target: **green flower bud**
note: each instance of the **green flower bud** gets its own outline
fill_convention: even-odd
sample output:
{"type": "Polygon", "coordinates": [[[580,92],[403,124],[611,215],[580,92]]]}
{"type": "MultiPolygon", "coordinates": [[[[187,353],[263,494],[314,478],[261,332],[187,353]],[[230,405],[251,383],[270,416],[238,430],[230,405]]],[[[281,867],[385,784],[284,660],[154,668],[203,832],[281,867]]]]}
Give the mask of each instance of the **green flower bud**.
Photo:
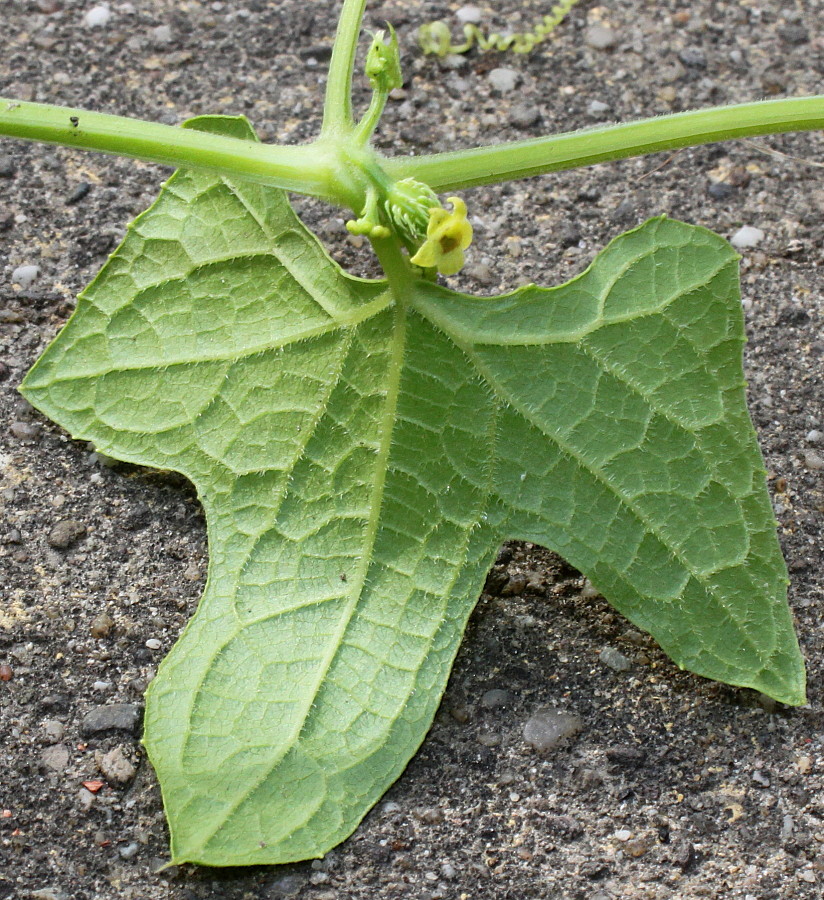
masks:
{"type": "Polygon", "coordinates": [[[390,36],[389,43],[384,43],[385,32],[381,29],[374,36],[366,57],[365,72],[373,89],[387,95],[391,90],[402,87],[403,79],[400,64],[400,52],[396,33],[392,26],[388,25],[390,36]]]}

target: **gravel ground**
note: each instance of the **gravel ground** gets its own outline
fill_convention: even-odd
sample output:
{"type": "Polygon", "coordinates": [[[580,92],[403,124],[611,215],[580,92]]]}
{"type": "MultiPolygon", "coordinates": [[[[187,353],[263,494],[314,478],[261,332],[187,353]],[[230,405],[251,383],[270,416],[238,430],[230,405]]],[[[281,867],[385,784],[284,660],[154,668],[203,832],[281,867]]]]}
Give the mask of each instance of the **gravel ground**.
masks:
{"type": "MultiPolygon", "coordinates": [[[[477,232],[468,267],[454,284],[489,293],[530,281],[554,284],[579,271],[612,236],[654,214],[666,213],[733,237],[742,227],[759,229],[742,262],[751,409],[764,449],[781,537],[792,577],[791,599],[809,669],[809,707],[794,709],[677,671],[653,644],[589,591],[580,574],[540,547],[505,546],[473,617],[440,712],[418,756],[351,838],[320,861],[282,868],[216,871],[185,866],[155,873],[166,857],[166,836],[158,789],[138,742],[142,692],[198,600],[206,562],[203,520],[191,487],[179,477],[108,463],[26,407],[14,387],[71,312],[77,291],[91,278],[168,173],[152,166],[0,140],[0,761],[0,900],[340,898],[491,898],[820,898],[824,881],[823,556],[824,393],[820,374],[824,301],[824,139],[817,133],[690,150],[466,194],[477,232]],[[567,743],[539,752],[525,740],[524,727],[547,707],[567,713],[567,743]]],[[[819,0],[665,0],[580,6],[546,46],[527,57],[472,53],[443,63],[419,57],[412,37],[419,22],[454,14],[461,4],[399,1],[370,5],[369,22],[393,21],[406,51],[407,84],[387,110],[378,144],[388,153],[416,153],[713,104],[821,92],[824,84],[824,7],[819,0]]],[[[245,113],[265,139],[297,142],[315,134],[337,7],[327,0],[113,2],[94,28],[85,17],[94,4],[62,0],[3,0],[0,94],[176,122],[200,113],[245,113]]],[[[359,273],[373,272],[368,256],[317,203],[299,201],[299,209],[345,265],[359,273]]],[[[484,22],[518,24],[520,3],[481,4],[484,22]]],[[[522,20],[531,21],[547,4],[530,2],[522,20]]]]}

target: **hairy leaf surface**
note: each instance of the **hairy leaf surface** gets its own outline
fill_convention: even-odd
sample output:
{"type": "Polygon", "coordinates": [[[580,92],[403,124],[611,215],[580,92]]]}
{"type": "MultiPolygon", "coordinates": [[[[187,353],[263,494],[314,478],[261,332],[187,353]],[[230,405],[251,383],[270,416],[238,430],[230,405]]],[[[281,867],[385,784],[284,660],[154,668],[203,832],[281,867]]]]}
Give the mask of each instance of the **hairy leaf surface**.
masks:
{"type": "MultiPolygon", "coordinates": [[[[553,290],[528,287],[498,298],[471,298],[420,280],[394,298],[383,283],[350,278],[329,259],[277,190],[179,171],[80,299],[77,312],[25,380],[26,398],[74,434],[120,460],[180,471],[193,481],[206,511],[210,553],[209,581],[198,609],[147,693],[145,744],[159,777],[171,830],[172,860],[218,865],[285,862],[320,855],[348,835],[411,758],[431,723],[466,623],[501,540],[518,537],[551,547],[584,572],[621,612],[652,634],[679,665],[711,678],[757,688],[787,703],[804,702],[803,670],[785,598],[786,579],[755,436],[746,411],[741,363],[743,335],[735,253],[723,240],[702,229],[659,218],[615,240],[578,279],[553,290]]],[[[195,126],[252,136],[244,122],[213,119],[195,126]]]]}

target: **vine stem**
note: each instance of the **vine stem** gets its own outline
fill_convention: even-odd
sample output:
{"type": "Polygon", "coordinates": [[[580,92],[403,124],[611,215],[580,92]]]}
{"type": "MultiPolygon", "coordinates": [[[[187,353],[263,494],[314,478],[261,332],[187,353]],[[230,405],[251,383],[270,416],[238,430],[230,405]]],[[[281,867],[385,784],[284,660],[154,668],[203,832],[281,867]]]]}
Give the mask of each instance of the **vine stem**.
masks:
{"type": "Polygon", "coordinates": [[[691,111],[637,121],[491,146],[416,157],[398,157],[381,161],[392,179],[411,177],[424,182],[437,191],[455,190],[588,166],[629,157],[739,138],[781,133],[824,129],[824,95],[782,99],[691,111]]]}
{"type": "Polygon", "coordinates": [[[337,171],[337,157],[333,149],[319,143],[297,146],[271,145],[189,129],[78,109],[0,98],[0,135],[107,153],[171,166],[203,169],[322,198],[341,205],[348,204],[349,194],[337,171]]]}
{"type": "Polygon", "coordinates": [[[357,210],[362,207],[365,166],[387,181],[411,177],[441,192],[582,167],[618,159],[720,141],[778,133],[824,129],[824,95],[768,101],[700,110],[517,142],[419,157],[381,158],[364,147],[356,160],[353,156],[351,128],[301,146],[270,145],[187,129],[76,109],[0,99],[0,135],[100,151],[166,165],[204,169],[313,196],[357,210]]]}
{"type": "Polygon", "coordinates": [[[344,0],[338,24],[328,73],[321,131],[321,138],[343,134],[351,131],[354,126],[351,96],[353,68],[366,0],[344,0]]]}

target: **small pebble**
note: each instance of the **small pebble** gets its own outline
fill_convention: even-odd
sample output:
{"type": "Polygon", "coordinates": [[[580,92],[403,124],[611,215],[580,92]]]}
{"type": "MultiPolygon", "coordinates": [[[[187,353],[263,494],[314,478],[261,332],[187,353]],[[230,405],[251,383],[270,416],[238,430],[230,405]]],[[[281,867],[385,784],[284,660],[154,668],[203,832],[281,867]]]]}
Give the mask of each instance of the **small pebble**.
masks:
{"type": "Polygon", "coordinates": [[[296,896],[303,888],[307,879],[299,875],[285,875],[271,882],[270,887],[270,893],[266,895],[275,898],[296,896]]]}
{"type": "Polygon", "coordinates": [[[140,847],[137,842],[130,842],[129,844],[122,846],[117,851],[122,859],[127,860],[134,858],[137,854],[140,847]]]}
{"type": "Polygon", "coordinates": [[[87,531],[86,527],[83,523],[76,520],[66,519],[58,522],[50,531],[47,540],[50,546],[56,549],[68,549],[75,543],[86,535],[87,531]]]}
{"type": "Polygon", "coordinates": [[[17,284],[25,290],[29,288],[38,276],[40,272],[39,266],[34,265],[23,265],[14,269],[12,273],[12,283],[17,284]]]}
{"type": "Polygon", "coordinates": [[[557,239],[560,246],[564,248],[577,247],[582,238],[582,233],[579,227],[573,223],[568,222],[561,225],[557,232],[557,239]]]}
{"type": "Polygon", "coordinates": [[[465,724],[469,722],[471,718],[471,714],[467,706],[461,703],[456,703],[458,704],[450,705],[448,710],[451,717],[460,724],[465,724]]]}
{"type": "Polygon", "coordinates": [[[640,748],[629,745],[617,745],[606,750],[606,756],[609,761],[614,764],[626,768],[636,768],[641,766],[645,762],[646,756],[645,752],[640,748]]]}
{"type": "Polygon", "coordinates": [[[416,812],[416,817],[425,824],[434,825],[442,823],[444,819],[443,811],[437,807],[431,807],[416,812]]]}
{"type": "Polygon", "coordinates": [[[42,724],[45,739],[50,743],[58,743],[64,738],[65,732],[65,727],[63,723],[57,720],[45,720],[42,724]]]}
{"type": "Polygon", "coordinates": [[[478,7],[470,5],[466,5],[457,10],[455,14],[456,17],[461,24],[479,24],[482,19],[482,12],[478,7]]]}
{"type": "Polygon", "coordinates": [[[20,440],[33,440],[37,438],[41,431],[41,427],[36,423],[23,422],[19,421],[11,422],[9,429],[14,437],[20,440]]]}
{"type": "Polygon", "coordinates": [[[744,249],[753,248],[763,241],[765,234],[762,230],[751,226],[744,226],[737,231],[733,236],[729,242],[737,249],[744,249]]]}
{"type": "Polygon", "coordinates": [[[519,103],[512,107],[509,116],[509,120],[512,125],[521,128],[527,128],[535,124],[540,120],[541,116],[539,108],[534,104],[519,103]]]}
{"type": "Polygon", "coordinates": [[[495,281],[495,277],[489,265],[482,263],[469,266],[464,270],[464,274],[481,284],[491,284],[495,281]]]}
{"type": "Polygon", "coordinates": [[[84,19],[86,25],[91,28],[98,27],[105,27],[111,18],[111,12],[108,5],[102,4],[92,8],[85,14],[84,19]]]}
{"type": "Polygon", "coordinates": [[[647,851],[651,849],[654,844],[654,837],[650,834],[644,834],[634,838],[629,839],[624,846],[624,852],[629,856],[636,858],[643,856],[647,851]]]}
{"type": "Polygon", "coordinates": [[[627,672],[631,667],[630,661],[626,656],[616,649],[611,647],[606,647],[599,653],[599,658],[602,663],[612,669],[618,672],[627,672]]]}
{"type": "Polygon", "coordinates": [[[5,663],[0,664],[0,681],[6,682],[10,681],[13,677],[13,670],[11,666],[5,663]]]}
{"type": "Polygon", "coordinates": [[[810,430],[806,435],[806,440],[810,443],[815,444],[819,444],[824,442],[824,432],[817,430],[810,430]]]}
{"type": "Polygon", "coordinates": [[[56,772],[63,772],[69,764],[69,752],[67,747],[63,744],[58,743],[44,749],[40,756],[40,764],[46,768],[56,772]]]}
{"type": "Polygon", "coordinates": [[[66,200],[66,205],[73,205],[79,202],[89,194],[91,187],[88,182],[80,182],[75,188],[66,200]]]}
{"type": "Polygon", "coordinates": [[[487,709],[494,709],[508,707],[511,703],[513,698],[511,692],[501,689],[495,689],[485,692],[481,698],[481,706],[487,709]]]}
{"type": "Polygon", "coordinates": [[[159,639],[155,638],[151,638],[145,641],[145,645],[148,649],[153,650],[158,650],[162,648],[162,643],[159,639]]]}
{"type": "Polygon", "coordinates": [[[809,33],[803,25],[797,24],[790,24],[777,27],[777,31],[782,40],[791,45],[800,45],[809,42],[810,38],[809,33]]]}
{"type": "Polygon", "coordinates": [[[686,66],[696,68],[704,68],[708,65],[706,55],[703,49],[699,47],[687,47],[679,52],[679,60],[686,66]]]}
{"type": "Polygon", "coordinates": [[[99,639],[107,636],[111,631],[114,621],[110,615],[105,611],[98,614],[92,622],[90,626],[90,632],[92,636],[99,639]]]}
{"type": "Polygon", "coordinates": [[[13,177],[16,172],[16,167],[14,162],[10,156],[0,155],[0,177],[7,178],[13,177]]]}
{"type": "Polygon", "coordinates": [[[599,50],[606,50],[614,48],[617,43],[617,34],[610,28],[601,24],[596,24],[591,26],[586,30],[585,37],[585,42],[589,47],[599,50]]]}
{"type": "Polygon", "coordinates": [[[518,72],[512,69],[499,67],[491,70],[487,77],[489,82],[493,89],[503,94],[508,93],[514,90],[517,84],[518,78],[518,72]]]}
{"type": "Polygon", "coordinates": [[[136,769],[126,755],[122,746],[118,746],[104,754],[96,754],[96,762],[100,770],[109,782],[124,785],[130,782],[136,774],[136,769]]]}
{"type": "Polygon", "coordinates": [[[608,104],[602,101],[596,99],[591,101],[589,104],[588,109],[589,114],[595,116],[601,116],[607,112],[610,108],[608,104]]]}
{"type": "Polygon", "coordinates": [[[534,749],[541,753],[548,752],[569,739],[579,732],[583,726],[581,718],[574,714],[547,707],[538,710],[527,722],[523,731],[524,740],[534,749]]]}
{"type": "Polygon", "coordinates": [[[480,744],[485,747],[492,748],[500,746],[502,742],[502,738],[499,733],[491,731],[484,731],[479,734],[477,739],[480,744]]]}
{"type": "Polygon", "coordinates": [[[120,730],[132,733],[136,731],[141,719],[142,711],[141,707],[135,704],[115,703],[93,708],[86,714],[81,723],[80,728],[81,734],[85,737],[109,730],[120,730]]]}
{"type": "Polygon", "coordinates": [[[818,470],[824,470],[824,457],[815,451],[807,450],[804,455],[806,465],[809,469],[818,470]]]}
{"type": "Polygon", "coordinates": [[[171,43],[172,39],[172,32],[170,26],[166,25],[160,25],[152,30],[151,36],[154,43],[160,45],[165,45],[171,43]]]}
{"type": "Polygon", "coordinates": [[[729,52],[729,59],[732,64],[738,68],[742,69],[746,69],[747,65],[746,59],[742,51],[738,48],[735,48],[729,52]]]}
{"type": "Polygon", "coordinates": [[[770,787],[770,779],[759,770],[756,770],[752,776],[752,780],[763,787],[770,787]]]}
{"type": "Polygon", "coordinates": [[[720,182],[712,182],[709,186],[708,193],[711,198],[717,200],[723,200],[727,199],[735,192],[735,188],[728,183],[719,181],[720,182]]]}

